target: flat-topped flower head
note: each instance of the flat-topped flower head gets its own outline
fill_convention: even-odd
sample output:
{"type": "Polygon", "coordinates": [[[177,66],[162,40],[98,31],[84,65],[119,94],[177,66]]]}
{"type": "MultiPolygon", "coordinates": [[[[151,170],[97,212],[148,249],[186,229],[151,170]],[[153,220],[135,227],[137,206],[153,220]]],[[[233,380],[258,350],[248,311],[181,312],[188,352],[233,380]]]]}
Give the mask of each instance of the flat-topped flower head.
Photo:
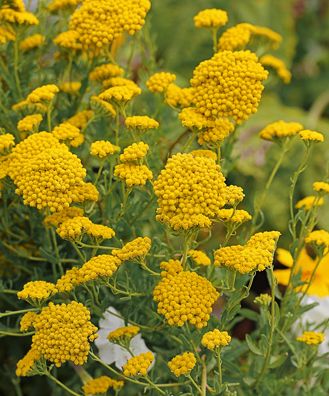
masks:
{"type": "Polygon", "coordinates": [[[50,215],[47,215],[44,220],[44,224],[47,226],[53,226],[57,227],[62,223],[67,220],[76,217],[82,217],[85,211],[81,208],[75,207],[69,207],[57,212],[56,212],[50,215]]]}
{"type": "Polygon", "coordinates": [[[308,345],[312,345],[316,346],[320,344],[324,341],[325,337],[324,333],[311,331],[305,331],[301,336],[297,337],[297,341],[304,343],[308,345]]]}
{"type": "Polygon", "coordinates": [[[158,303],[157,311],[164,316],[167,322],[170,326],[177,326],[181,327],[188,322],[198,328],[205,327],[209,320],[213,305],[219,297],[219,294],[211,283],[205,278],[194,272],[186,271],[173,272],[180,269],[176,266],[172,270],[172,275],[168,276],[168,272],[164,271],[161,281],[158,283],[153,292],[154,301],[158,303]]]}
{"type": "Polygon", "coordinates": [[[280,120],[267,125],[267,126],[260,131],[259,135],[262,139],[272,141],[278,139],[296,136],[303,128],[302,124],[295,122],[288,122],[280,120]]]}
{"type": "Polygon", "coordinates": [[[20,321],[20,331],[25,332],[33,328],[33,324],[38,314],[35,312],[26,312],[22,317],[20,321]]]}
{"type": "Polygon", "coordinates": [[[124,70],[119,66],[115,64],[109,63],[98,66],[91,71],[89,75],[89,79],[92,81],[98,81],[102,82],[104,80],[114,77],[122,76],[124,74],[124,70]]]}
{"type": "Polygon", "coordinates": [[[183,353],[175,356],[172,360],[168,362],[168,366],[171,372],[177,377],[178,377],[182,375],[188,375],[192,371],[196,364],[196,359],[195,355],[191,352],[185,352],[183,353]]]}
{"type": "Polygon", "coordinates": [[[313,183],[313,190],[320,193],[329,194],[329,184],[328,182],[318,181],[313,183]]]}
{"type": "Polygon", "coordinates": [[[40,114],[31,114],[33,115],[28,115],[19,121],[17,125],[17,129],[21,132],[37,132],[40,124],[43,118],[44,117],[40,114]]]}
{"type": "Polygon", "coordinates": [[[53,40],[56,45],[66,50],[71,50],[75,51],[80,50],[82,49],[82,45],[79,40],[79,33],[74,30],[68,30],[57,35],[53,40]]]}
{"type": "Polygon", "coordinates": [[[139,160],[145,157],[149,149],[149,145],[141,141],[140,142],[134,143],[126,148],[124,149],[123,154],[120,155],[120,161],[123,162],[131,162],[139,160]]]}
{"type": "Polygon", "coordinates": [[[315,143],[323,142],[324,140],[324,136],[322,133],[315,131],[306,129],[299,132],[299,134],[300,138],[306,143],[314,142],[315,143]]]}
{"type": "Polygon", "coordinates": [[[139,237],[127,243],[120,249],[116,249],[112,251],[112,254],[117,257],[122,261],[138,260],[142,259],[146,256],[149,251],[151,247],[151,239],[147,237],[139,237]]]}
{"type": "Polygon", "coordinates": [[[131,325],[129,326],[120,327],[110,332],[107,337],[109,341],[116,343],[119,343],[129,341],[140,332],[140,327],[132,325],[131,325]]]}
{"type": "Polygon", "coordinates": [[[52,131],[53,135],[59,140],[65,141],[69,142],[77,138],[80,134],[80,129],[72,125],[72,124],[68,122],[64,122],[56,126],[52,131]]]}
{"type": "Polygon", "coordinates": [[[225,139],[227,137],[234,131],[235,126],[226,118],[219,118],[212,123],[208,123],[208,127],[198,133],[198,142],[200,145],[213,146],[218,147],[225,139]]]}
{"type": "Polygon", "coordinates": [[[92,143],[90,147],[90,153],[91,155],[102,159],[112,155],[120,151],[120,147],[112,144],[110,141],[100,140],[92,143]]]}
{"type": "Polygon", "coordinates": [[[55,285],[52,283],[44,281],[30,281],[24,285],[22,290],[17,293],[17,297],[20,299],[37,302],[43,301],[47,299],[57,292],[55,285]]]}
{"type": "Polygon", "coordinates": [[[272,55],[268,54],[263,56],[260,59],[260,63],[267,68],[274,69],[281,80],[286,84],[287,84],[291,81],[291,77],[292,77],[291,73],[287,68],[284,62],[280,59],[272,55]]]}
{"type": "Polygon", "coordinates": [[[131,377],[142,376],[146,376],[149,369],[151,365],[154,360],[154,356],[151,352],[147,352],[133,357],[129,359],[125,365],[123,367],[123,374],[126,376],[131,377]]]}
{"type": "Polygon", "coordinates": [[[79,268],[78,281],[80,278],[82,282],[85,283],[99,279],[104,278],[108,278],[112,276],[116,271],[120,264],[121,264],[121,260],[113,255],[104,254],[102,255],[95,256],[83,264],[81,268],[79,268]]]}
{"type": "Polygon", "coordinates": [[[14,9],[4,7],[0,9],[0,21],[11,24],[20,25],[36,25],[40,24],[38,19],[33,13],[25,11],[25,7],[23,11],[19,11],[14,9]]]}
{"type": "Polygon", "coordinates": [[[174,276],[178,273],[184,270],[180,260],[170,259],[169,261],[165,261],[160,263],[160,268],[162,269],[161,276],[163,278],[167,277],[174,276]]]}
{"type": "Polygon", "coordinates": [[[87,51],[92,55],[96,55],[109,49],[113,41],[126,32],[130,35],[133,35],[143,27],[146,15],[150,8],[151,4],[150,0],[89,0],[82,3],[81,7],[77,8],[71,17],[69,24],[69,28],[78,32],[80,41],[85,51],[87,51]]]}
{"type": "Polygon", "coordinates": [[[170,158],[154,184],[154,190],[158,199],[157,220],[166,223],[176,230],[183,229],[189,229],[193,227],[210,227],[212,220],[216,217],[219,210],[226,205],[231,205],[236,204],[236,201],[243,198],[242,189],[229,187],[225,183],[225,179],[214,159],[208,156],[200,155],[193,153],[183,154],[179,153],[170,158]]]}
{"type": "Polygon", "coordinates": [[[114,175],[123,181],[128,187],[141,186],[145,186],[146,182],[153,179],[153,174],[151,170],[145,165],[141,165],[134,163],[127,162],[125,163],[119,164],[115,166],[114,175]]]}
{"type": "Polygon", "coordinates": [[[90,348],[89,342],[95,341],[97,329],[90,321],[91,316],[89,311],[83,304],[73,301],[67,304],[56,304],[50,303],[47,307],[43,308],[33,323],[36,332],[32,338],[32,349],[36,349],[43,357],[56,365],[56,367],[60,367],[64,363],[69,361],[76,365],[82,365],[86,362],[90,348]]]}
{"type": "Polygon", "coordinates": [[[82,129],[86,127],[89,121],[93,118],[94,114],[95,113],[91,110],[84,110],[77,113],[65,121],[76,127],[80,129],[82,129]]]}
{"type": "Polygon", "coordinates": [[[140,95],[141,93],[141,89],[137,86],[130,85],[126,85],[124,86],[114,86],[108,89],[101,93],[98,97],[102,100],[115,103],[118,104],[123,104],[130,101],[131,100],[136,96],[140,95]]]}
{"type": "Polygon", "coordinates": [[[49,11],[55,13],[62,10],[68,10],[76,8],[81,2],[81,0],[52,0],[48,5],[47,7],[49,11]]]}
{"type": "Polygon", "coordinates": [[[189,257],[198,265],[203,266],[208,266],[211,264],[211,260],[210,259],[203,251],[197,250],[189,250],[188,253],[189,257]]]}
{"type": "Polygon", "coordinates": [[[114,106],[110,103],[102,99],[98,96],[93,95],[90,99],[90,104],[92,109],[97,113],[108,116],[112,118],[116,116],[116,110],[114,106]]]}
{"type": "Polygon", "coordinates": [[[166,72],[158,72],[154,74],[146,81],[147,88],[152,92],[155,93],[164,93],[171,83],[173,83],[176,79],[176,75],[172,73],[166,72]]]}
{"type": "Polygon", "coordinates": [[[191,107],[187,107],[182,110],[179,114],[179,118],[183,126],[190,129],[194,129],[201,130],[207,128],[209,125],[209,120],[203,115],[198,112],[195,108],[191,107]]]}
{"type": "Polygon", "coordinates": [[[193,88],[193,101],[197,112],[210,119],[225,118],[233,118],[238,125],[247,120],[252,114],[256,112],[259,104],[264,87],[262,83],[268,77],[268,73],[259,62],[257,56],[253,53],[249,51],[224,51],[216,53],[211,59],[201,62],[195,69],[190,83],[193,88]]]}
{"type": "Polygon", "coordinates": [[[31,375],[33,372],[34,367],[36,363],[41,357],[41,353],[35,348],[31,348],[24,357],[17,362],[16,373],[17,377],[23,377],[31,375]]]}
{"type": "Polygon", "coordinates": [[[10,41],[15,41],[16,37],[16,36],[15,32],[11,26],[0,26],[0,45],[4,45],[8,43],[10,41]]]}
{"type": "Polygon", "coordinates": [[[127,117],[125,120],[125,126],[129,129],[135,129],[140,131],[144,131],[150,129],[157,129],[159,126],[159,122],[150,117],[146,116],[130,116],[132,117],[127,117]]]}
{"type": "Polygon", "coordinates": [[[45,40],[45,36],[44,36],[40,34],[35,34],[25,38],[25,39],[20,42],[19,47],[23,52],[26,52],[36,48],[38,48],[44,44],[45,40]]]}
{"type": "Polygon", "coordinates": [[[167,88],[165,92],[165,103],[172,107],[179,107],[183,108],[188,107],[192,105],[193,95],[193,89],[190,87],[186,88],[182,88],[175,84],[176,83],[171,83],[167,88]]]}
{"type": "Polygon", "coordinates": [[[324,200],[323,197],[320,197],[312,195],[310,196],[305,197],[297,202],[295,206],[297,210],[298,209],[309,210],[313,208],[314,207],[322,206],[324,204],[324,200]]]}
{"type": "Polygon", "coordinates": [[[59,87],[62,92],[73,95],[78,94],[82,85],[80,81],[65,81],[60,84],[59,87]]]}
{"type": "Polygon", "coordinates": [[[305,239],[305,243],[313,245],[316,249],[327,250],[329,249],[329,232],[324,230],[315,230],[317,231],[312,231],[305,239]]]}
{"type": "Polygon", "coordinates": [[[15,144],[15,139],[14,135],[8,133],[6,134],[0,135],[0,155],[7,154],[8,154],[15,144]]]}
{"type": "Polygon", "coordinates": [[[48,102],[52,101],[55,96],[59,91],[59,89],[56,85],[52,84],[47,84],[49,85],[44,85],[35,89],[27,96],[26,100],[30,103],[48,102]]]}
{"type": "Polygon", "coordinates": [[[107,376],[101,376],[96,378],[87,380],[87,381],[83,386],[83,390],[85,395],[88,396],[93,395],[106,394],[109,389],[119,390],[124,386],[124,382],[120,380],[116,380],[111,378],[107,376]]]}
{"type": "Polygon", "coordinates": [[[262,232],[254,234],[245,245],[237,245],[224,247],[215,251],[215,260],[214,262],[215,266],[224,266],[232,270],[238,271],[238,272],[243,274],[255,271],[262,271],[272,265],[274,252],[275,250],[277,241],[281,233],[274,231],[270,232],[262,232]]]}
{"type": "Polygon", "coordinates": [[[208,349],[211,350],[224,347],[228,345],[231,341],[231,337],[229,335],[226,331],[221,331],[217,329],[215,329],[204,334],[201,341],[201,344],[208,349]]]}
{"type": "Polygon", "coordinates": [[[56,230],[57,234],[63,239],[69,240],[73,241],[78,240],[86,233],[86,229],[93,223],[86,217],[78,215],[79,216],[69,217],[60,222],[56,230]]]}
{"type": "Polygon", "coordinates": [[[240,224],[245,222],[251,220],[251,216],[247,211],[238,209],[234,210],[233,208],[229,209],[221,209],[218,213],[218,218],[223,221],[225,222],[236,223],[240,224]]]}
{"type": "Polygon", "coordinates": [[[194,18],[194,23],[197,28],[218,28],[225,25],[228,21],[228,16],[226,12],[226,11],[219,9],[213,8],[211,9],[206,9],[199,12],[194,18]]]}

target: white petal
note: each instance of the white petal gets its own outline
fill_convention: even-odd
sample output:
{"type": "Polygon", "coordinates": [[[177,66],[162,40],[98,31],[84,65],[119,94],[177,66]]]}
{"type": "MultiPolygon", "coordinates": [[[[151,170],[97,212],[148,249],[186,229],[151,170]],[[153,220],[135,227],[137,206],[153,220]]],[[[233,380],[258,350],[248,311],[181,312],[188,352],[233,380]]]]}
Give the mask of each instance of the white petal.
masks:
{"type": "Polygon", "coordinates": [[[125,325],[124,320],[117,316],[120,316],[120,314],[114,307],[110,306],[109,306],[104,313],[102,319],[100,319],[99,324],[99,329],[104,328],[108,329],[108,332],[112,331],[116,329],[125,325]]]}

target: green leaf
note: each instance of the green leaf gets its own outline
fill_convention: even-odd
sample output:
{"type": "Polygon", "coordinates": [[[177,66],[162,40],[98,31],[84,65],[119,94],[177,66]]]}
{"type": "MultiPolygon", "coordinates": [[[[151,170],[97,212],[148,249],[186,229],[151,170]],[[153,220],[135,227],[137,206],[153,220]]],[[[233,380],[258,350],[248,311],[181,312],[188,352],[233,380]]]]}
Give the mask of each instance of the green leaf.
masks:
{"type": "Polygon", "coordinates": [[[287,359],[288,353],[283,353],[285,354],[275,356],[271,356],[268,368],[276,368],[282,365],[285,361],[287,359]]]}
{"type": "Polygon", "coordinates": [[[250,350],[255,354],[260,356],[264,356],[264,354],[262,352],[255,344],[252,340],[250,336],[251,335],[246,335],[246,341],[250,350]]]}
{"type": "Polygon", "coordinates": [[[256,312],[249,309],[243,308],[238,312],[242,315],[242,316],[253,321],[258,321],[259,317],[259,314],[256,312]]]}

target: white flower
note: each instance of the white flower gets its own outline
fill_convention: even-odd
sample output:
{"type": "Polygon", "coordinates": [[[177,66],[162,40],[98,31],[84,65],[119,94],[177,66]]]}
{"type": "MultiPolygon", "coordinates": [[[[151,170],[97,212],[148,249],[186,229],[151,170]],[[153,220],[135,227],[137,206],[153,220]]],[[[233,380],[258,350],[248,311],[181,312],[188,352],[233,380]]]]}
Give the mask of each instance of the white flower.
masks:
{"type": "MultiPolygon", "coordinates": [[[[304,306],[315,303],[315,301],[318,305],[303,314],[300,320],[295,327],[296,332],[300,333],[304,328],[307,323],[312,325],[311,331],[316,326],[325,321],[329,319],[329,297],[305,296],[302,302],[304,306]]],[[[323,331],[323,327],[317,330],[325,333],[325,341],[319,345],[319,351],[321,354],[329,352],[329,326],[323,331]]]]}
{"type": "MultiPolygon", "coordinates": [[[[123,327],[126,325],[123,319],[121,319],[121,314],[113,307],[111,306],[107,308],[99,322],[98,338],[94,341],[99,351],[99,358],[108,364],[112,364],[114,362],[117,368],[122,369],[123,366],[131,356],[125,349],[118,345],[111,342],[107,339],[108,334],[118,328],[123,327]]],[[[150,352],[145,343],[140,333],[138,334],[132,338],[130,344],[130,349],[135,356],[145,352],[150,352]]]]}

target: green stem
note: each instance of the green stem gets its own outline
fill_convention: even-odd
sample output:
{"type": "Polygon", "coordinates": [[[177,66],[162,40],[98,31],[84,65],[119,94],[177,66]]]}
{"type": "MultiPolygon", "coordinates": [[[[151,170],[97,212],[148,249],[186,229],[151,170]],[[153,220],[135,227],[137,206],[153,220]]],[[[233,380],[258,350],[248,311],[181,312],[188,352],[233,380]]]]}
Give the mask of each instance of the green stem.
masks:
{"type": "Polygon", "coordinates": [[[18,94],[20,99],[22,98],[22,94],[20,82],[19,73],[18,66],[19,68],[19,40],[17,36],[16,39],[14,42],[14,74],[17,91],[18,94]]]}
{"type": "Polygon", "coordinates": [[[191,382],[195,387],[198,391],[200,395],[203,395],[203,393],[201,389],[191,376],[192,375],[187,375],[187,376],[190,380],[191,382]]]}
{"type": "Polygon", "coordinates": [[[220,349],[217,353],[217,360],[218,372],[219,384],[221,387],[222,383],[222,363],[220,349]]]}
{"type": "Polygon", "coordinates": [[[45,374],[48,378],[54,382],[62,388],[67,392],[71,394],[72,395],[77,396],[81,396],[81,394],[76,392],[69,388],[55,377],[51,374],[48,372],[45,373],[45,374]]]}
{"type": "Polygon", "coordinates": [[[39,309],[37,308],[29,308],[31,309],[27,309],[15,311],[9,311],[2,313],[0,313],[0,318],[6,317],[9,316],[16,315],[28,312],[32,312],[39,311],[39,309]]]}
{"type": "Polygon", "coordinates": [[[53,242],[53,246],[55,253],[56,258],[58,267],[59,269],[60,275],[62,275],[64,274],[63,267],[62,267],[60,258],[58,246],[55,232],[53,228],[52,227],[50,231],[52,242],[53,242]]]}
{"type": "Polygon", "coordinates": [[[22,337],[29,336],[35,334],[35,332],[34,331],[30,332],[23,333],[15,332],[9,332],[0,330],[0,336],[11,336],[22,337]]]}
{"type": "Polygon", "coordinates": [[[313,281],[317,270],[321,262],[322,262],[323,256],[319,257],[315,266],[312,273],[307,286],[302,295],[298,301],[298,306],[300,306],[302,301],[305,297],[308,292],[311,285],[313,281]]]}
{"type": "Polygon", "coordinates": [[[160,394],[165,395],[167,394],[162,390],[154,383],[151,380],[148,376],[145,376],[146,381],[150,384],[151,387],[157,390],[160,394]]]}

